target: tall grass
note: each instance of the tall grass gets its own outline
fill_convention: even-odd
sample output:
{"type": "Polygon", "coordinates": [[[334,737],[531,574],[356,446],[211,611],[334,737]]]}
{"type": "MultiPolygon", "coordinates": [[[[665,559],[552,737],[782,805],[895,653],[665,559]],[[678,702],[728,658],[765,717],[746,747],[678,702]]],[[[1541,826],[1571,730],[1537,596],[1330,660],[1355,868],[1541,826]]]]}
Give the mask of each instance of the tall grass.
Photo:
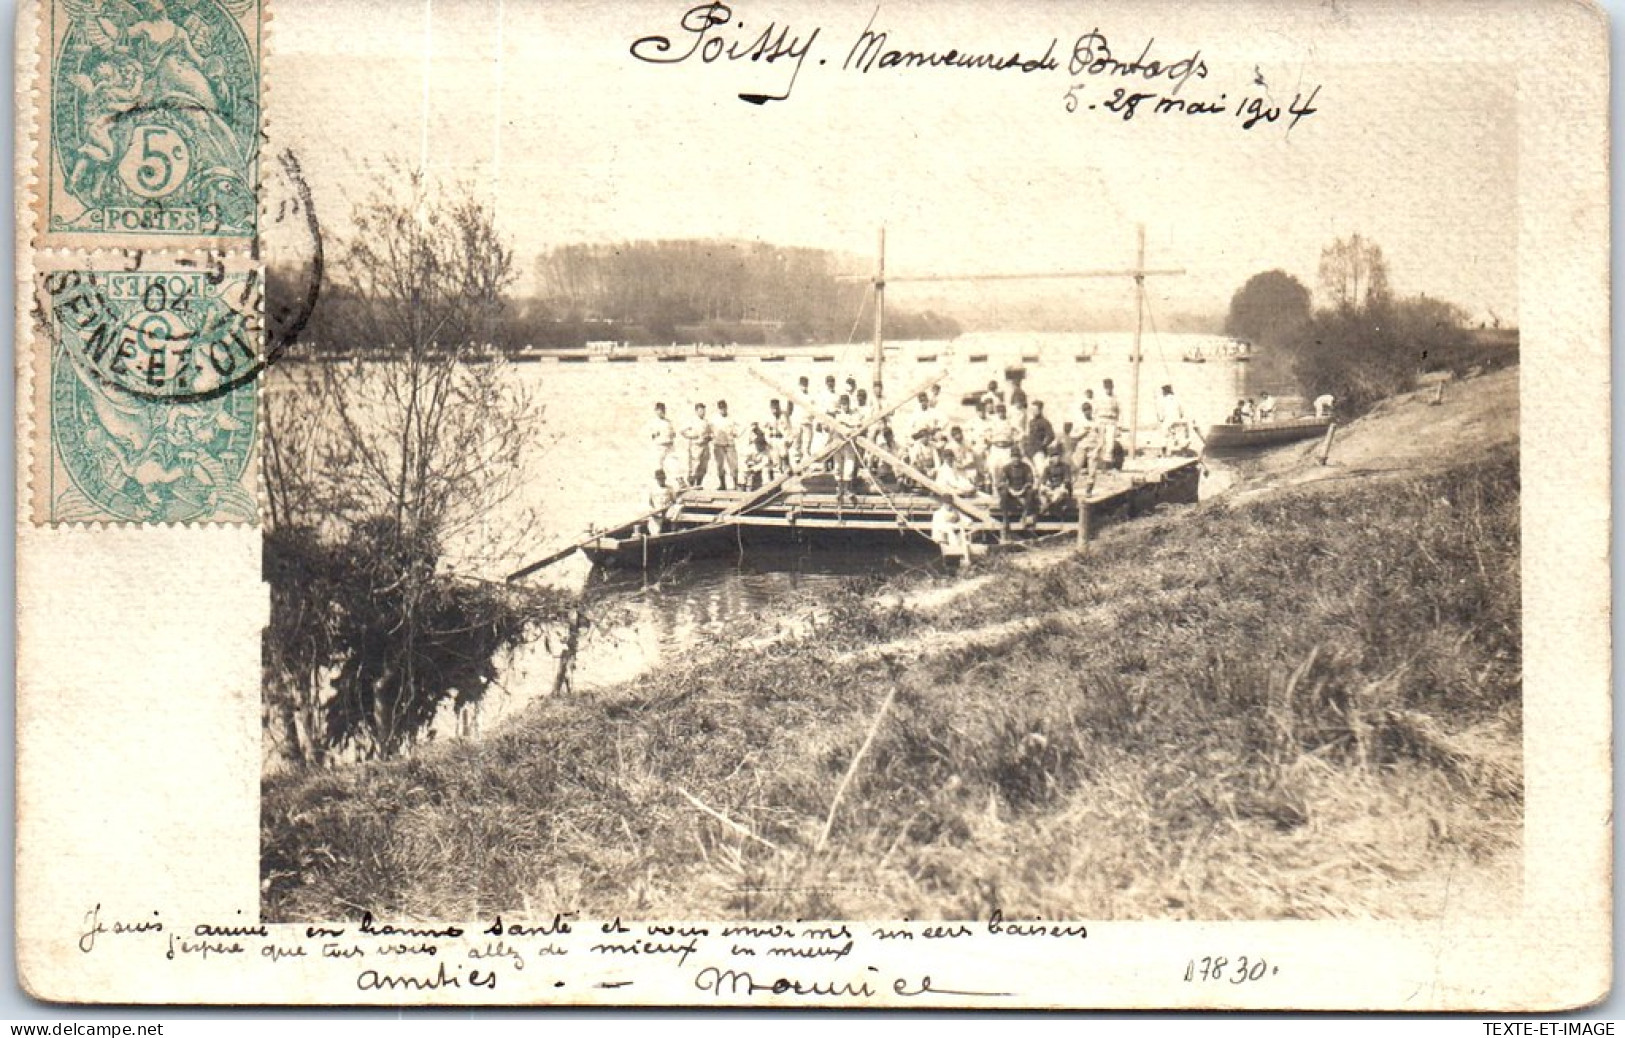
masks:
{"type": "Polygon", "coordinates": [[[1115,529],[1089,551],[1038,570],[1005,569],[968,596],[923,616],[852,593],[828,602],[812,635],[750,652],[719,648],[601,696],[547,700],[499,735],[427,751],[412,760],[268,778],[262,820],[266,915],[277,920],[374,913],[442,917],[556,909],[694,917],[965,917],[990,910],[1086,917],[1264,917],[1428,914],[1437,910],[1428,881],[1450,867],[1498,864],[1516,847],[1521,817],[1518,469],[1514,450],[1424,477],[1301,487],[1245,506],[1209,505],[1115,529]],[[978,648],[973,630],[1022,617],[1035,621],[991,648],[978,648]],[[856,650],[930,635],[937,651],[906,657],[856,650]]]}

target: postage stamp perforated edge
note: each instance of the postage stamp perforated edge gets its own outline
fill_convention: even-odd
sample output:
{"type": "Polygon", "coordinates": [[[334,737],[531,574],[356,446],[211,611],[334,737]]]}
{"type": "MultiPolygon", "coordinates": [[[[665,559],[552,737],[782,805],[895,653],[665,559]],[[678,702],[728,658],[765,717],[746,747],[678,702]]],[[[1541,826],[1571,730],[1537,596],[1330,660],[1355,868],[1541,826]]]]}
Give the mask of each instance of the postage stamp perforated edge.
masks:
{"type": "MultiPolygon", "coordinates": [[[[18,4],[14,61],[16,72],[14,87],[14,214],[18,233],[15,241],[14,296],[21,302],[33,279],[33,220],[38,208],[34,142],[37,138],[35,92],[38,65],[32,48],[38,37],[39,4],[34,0],[23,0],[18,4]]],[[[34,437],[34,319],[29,306],[19,304],[14,315],[14,398],[18,460],[16,475],[16,520],[20,528],[27,520],[32,500],[32,445],[34,437]]]]}
{"type": "MultiPolygon", "coordinates": [[[[91,525],[95,526],[258,525],[262,409],[259,376],[263,360],[262,300],[257,262],[242,256],[204,260],[185,252],[85,255],[52,249],[27,255],[26,281],[19,281],[19,411],[28,415],[19,425],[21,511],[34,526],[91,525]],[[54,304],[88,309],[74,296],[76,289],[116,281],[137,282],[158,297],[166,285],[215,285],[221,298],[231,292],[233,307],[253,306],[254,314],[239,342],[237,327],[216,322],[211,334],[235,354],[220,358],[234,365],[224,376],[209,367],[197,384],[171,384],[143,393],[133,371],[111,378],[108,367],[71,362],[66,349],[78,340],[62,337],[54,304]]],[[[199,322],[222,311],[222,302],[199,308],[199,322]]]]}
{"type": "MultiPolygon", "coordinates": [[[[18,122],[20,133],[17,148],[19,172],[27,161],[34,188],[25,195],[19,192],[18,228],[27,228],[31,245],[37,248],[57,247],[94,251],[127,248],[253,251],[259,211],[259,173],[261,132],[264,118],[264,61],[266,22],[264,0],[231,0],[244,11],[234,15],[218,0],[211,1],[238,25],[247,44],[257,121],[240,171],[247,185],[246,206],[250,225],[246,230],[206,234],[196,229],[156,230],[75,230],[53,225],[57,203],[80,205],[66,196],[62,163],[55,147],[52,109],[56,102],[56,53],[70,4],[67,0],[20,0],[18,28],[18,122]]],[[[213,115],[205,105],[195,107],[205,117],[213,115]]]]}
{"type": "MultiPolygon", "coordinates": [[[[256,430],[247,464],[236,483],[253,494],[254,514],[229,518],[202,516],[182,522],[143,522],[113,518],[70,521],[50,520],[48,488],[41,479],[55,462],[49,407],[53,338],[39,306],[38,289],[42,271],[78,269],[94,271],[129,269],[133,265],[152,270],[222,265],[236,276],[264,276],[258,257],[257,227],[262,215],[258,141],[249,166],[256,194],[253,236],[207,236],[75,235],[66,241],[48,232],[47,216],[52,186],[49,181],[52,50],[50,11],[54,0],[21,0],[17,8],[14,152],[14,201],[18,232],[15,244],[14,286],[19,303],[15,317],[15,395],[18,462],[16,477],[16,521],[40,527],[92,527],[257,525],[260,500],[260,434],[263,427],[263,396],[252,386],[256,430]]],[[[261,126],[268,83],[262,63],[271,29],[271,12],[264,0],[248,4],[261,126]]]]}

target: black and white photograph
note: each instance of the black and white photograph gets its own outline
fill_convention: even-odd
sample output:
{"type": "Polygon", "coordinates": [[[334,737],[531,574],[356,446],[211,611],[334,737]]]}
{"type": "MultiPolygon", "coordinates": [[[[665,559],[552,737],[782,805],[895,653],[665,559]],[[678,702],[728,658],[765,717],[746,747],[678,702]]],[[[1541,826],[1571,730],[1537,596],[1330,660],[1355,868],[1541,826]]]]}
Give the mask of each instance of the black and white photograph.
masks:
{"type": "MultiPolygon", "coordinates": [[[[37,524],[38,559],[173,543],[138,564],[230,588],[231,637],[210,641],[233,690],[209,707],[232,725],[215,767],[181,763],[165,809],[189,802],[180,775],[231,774],[217,812],[224,893],[200,909],[109,893],[62,906],[82,955],[180,959],[179,1001],[208,1000],[216,982],[291,1001],[973,1007],[1554,1008],[1600,997],[1607,987],[1607,821],[1562,813],[1607,807],[1607,577],[1607,442],[1606,26],[1583,5],[810,3],[798,0],[600,5],[489,0],[177,0],[170,4],[44,0],[60,56],[46,146],[68,168],[52,190],[131,264],[47,262],[31,398],[79,512],[118,523],[37,524]],[[261,339],[255,361],[216,392],[117,379],[62,293],[97,288],[212,362],[211,318],[189,318],[180,279],[103,272],[213,269],[261,339]],[[211,191],[258,194],[251,251],[183,250],[113,237],[181,220],[150,180],[189,162],[206,232],[211,191]],[[1503,941],[1530,915],[1566,921],[1569,951],[1532,970],[1503,941]],[[259,119],[252,175],[196,142],[259,119]],[[259,509],[220,505],[224,447],[259,509]],[[1572,77],[1505,43],[1517,35],[1567,55],[1572,77]],[[1309,964],[1360,958],[1350,977],[1309,964]]],[[[59,604],[21,644],[49,656],[59,604]]]]}

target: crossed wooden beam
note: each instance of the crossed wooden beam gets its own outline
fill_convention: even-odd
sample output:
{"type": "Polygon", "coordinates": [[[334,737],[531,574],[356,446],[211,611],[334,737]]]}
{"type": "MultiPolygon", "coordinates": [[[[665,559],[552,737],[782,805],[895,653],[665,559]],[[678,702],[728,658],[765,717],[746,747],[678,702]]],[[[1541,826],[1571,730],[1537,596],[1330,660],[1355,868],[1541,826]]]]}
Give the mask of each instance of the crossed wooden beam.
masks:
{"type": "MultiPolygon", "coordinates": [[[[774,497],[786,483],[851,444],[861,447],[928,488],[949,498],[960,511],[991,525],[998,521],[980,505],[960,500],[951,489],[886,450],[866,435],[867,431],[946,378],[946,371],[934,376],[899,398],[898,402],[870,416],[854,428],[847,428],[825,416],[812,401],[798,392],[788,389],[753,366],[750,373],[806,410],[814,421],[832,434],[832,442],[798,467],[787,472],[718,513],[706,527],[713,527],[774,497]]],[[[519,580],[565,557],[602,536],[599,532],[578,541],[514,572],[506,578],[510,582],[519,580]]],[[[664,507],[646,513],[633,522],[640,522],[663,511],[664,507]]]]}
{"type": "Polygon", "coordinates": [[[985,523],[996,525],[999,521],[979,505],[959,499],[952,489],[888,451],[865,434],[872,428],[945,378],[947,372],[941,373],[899,398],[898,402],[871,416],[853,428],[844,427],[819,411],[815,404],[797,391],[788,389],[756,368],[750,368],[751,374],[804,408],[814,421],[832,434],[832,444],[807,461],[799,468],[780,477],[761,490],[719,514],[719,518],[735,514],[767,499],[787,481],[850,444],[854,444],[888,463],[895,471],[902,472],[922,485],[950,499],[959,510],[985,523]]]}

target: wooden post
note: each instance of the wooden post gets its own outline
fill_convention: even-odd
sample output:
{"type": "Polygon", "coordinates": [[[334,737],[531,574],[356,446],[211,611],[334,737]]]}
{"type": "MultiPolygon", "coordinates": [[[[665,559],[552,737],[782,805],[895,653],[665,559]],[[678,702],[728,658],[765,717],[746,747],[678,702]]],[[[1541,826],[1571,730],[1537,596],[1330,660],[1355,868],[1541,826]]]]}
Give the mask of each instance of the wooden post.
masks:
{"type": "Polygon", "coordinates": [[[1131,460],[1137,456],[1137,439],[1139,408],[1140,378],[1144,308],[1145,273],[1145,227],[1141,223],[1138,227],[1138,245],[1136,267],[1134,273],[1136,292],[1136,325],[1131,359],[1132,367],[1130,398],[1129,443],[1128,456],[1131,460]]]}
{"type": "Polygon", "coordinates": [[[872,384],[873,406],[877,410],[882,406],[883,388],[884,317],[885,299],[885,230],[883,226],[879,232],[879,250],[874,284],[875,292],[875,317],[873,337],[872,384]]]}
{"type": "Polygon", "coordinates": [[[1334,421],[1329,425],[1320,451],[1319,462],[1322,466],[1328,464],[1329,455],[1333,442],[1338,423],[1334,421]]]}
{"type": "Polygon", "coordinates": [[[1434,397],[1431,403],[1435,406],[1441,405],[1444,393],[1445,385],[1445,381],[1441,380],[1436,383],[1434,397]]]}
{"type": "Polygon", "coordinates": [[[1077,546],[1080,550],[1084,549],[1092,538],[1092,506],[1086,496],[1079,499],[1078,508],[1077,546]]]}

